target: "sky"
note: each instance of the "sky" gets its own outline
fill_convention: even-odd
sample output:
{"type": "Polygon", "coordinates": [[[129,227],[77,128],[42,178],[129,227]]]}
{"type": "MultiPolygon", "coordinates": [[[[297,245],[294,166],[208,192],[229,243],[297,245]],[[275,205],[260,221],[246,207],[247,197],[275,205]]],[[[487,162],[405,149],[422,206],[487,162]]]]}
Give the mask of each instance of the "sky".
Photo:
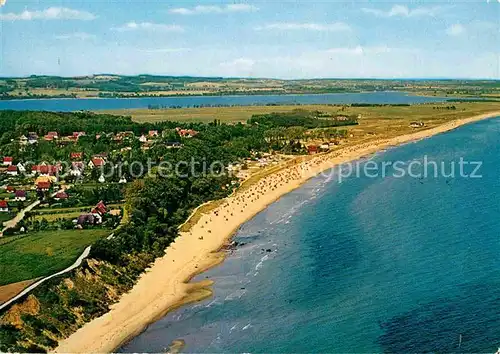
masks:
{"type": "Polygon", "coordinates": [[[256,1],[187,0],[181,1],[150,0],[0,0],[0,76],[54,75],[73,76],[107,73],[132,75],[147,74],[301,79],[306,78],[479,78],[500,79],[500,0],[465,0],[417,1],[393,0],[375,1],[319,0],[297,1],[286,0],[256,1]]]}

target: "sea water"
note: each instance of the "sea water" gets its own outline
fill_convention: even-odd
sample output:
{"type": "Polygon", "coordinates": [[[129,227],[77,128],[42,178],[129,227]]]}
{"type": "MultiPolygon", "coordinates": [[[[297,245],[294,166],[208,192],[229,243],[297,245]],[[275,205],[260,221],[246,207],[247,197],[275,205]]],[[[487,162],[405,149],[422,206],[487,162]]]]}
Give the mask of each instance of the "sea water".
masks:
{"type": "Polygon", "coordinates": [[[425,178],[388,176],[384,178],[352,177],[339,182],[335,176],[314,178],[300,188],[284,196],[239,229],[234,239],[243,244],[231,253],[223,264],[198,276],[194,280],[209,278],[215,281],[213,297],[170,313],[120,349],[129,352],[164,352],[175,338],[185,341],[184,352],[489,352],[495,352],[500,340],[500,117],[461,127],[453,131],[376,154],[369,159],[379,164],[384,161],[421,161],[425,158],[448,165],[461,159],[481,162],[480,178],[429,176],[425,178]]]}

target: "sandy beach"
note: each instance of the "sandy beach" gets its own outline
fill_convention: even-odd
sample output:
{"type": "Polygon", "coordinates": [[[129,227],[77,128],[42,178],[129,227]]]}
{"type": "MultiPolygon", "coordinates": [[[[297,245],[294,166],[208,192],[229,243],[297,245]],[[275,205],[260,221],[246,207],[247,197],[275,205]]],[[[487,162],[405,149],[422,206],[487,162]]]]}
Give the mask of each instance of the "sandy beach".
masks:
{"type": "Polygon", "coordinates": [[[265,177],[249,187],[234,194],[209,213],[202,216],[189,232],[183,232],[167,250],[165,256],[160,258],[144,273],[130,292],[122,296],[121,300],[112,306],[109,312],[85,325],[65,340],[60,342],[56,352],[62,353],[101,352],[111,352],[141,332],[147,325],[164,316],[167,312],[189,302],[196,301],[211,295],[210,286],[212,282],[208,280],[198,283],[188,283],[193,276],[223,261],[225,253],[220,251],[240,225],[250,219],[285,194],[290,192],[321,172],[343,163],[358,159],[384,149],[428,137],[451,130],[459,126],[495,116],[500,116],[500,111],[497,111],[447,123],[440,126],[388,139],[382,139],[355,146],[342,148],[326,154],[321,154],[265,177]]]}

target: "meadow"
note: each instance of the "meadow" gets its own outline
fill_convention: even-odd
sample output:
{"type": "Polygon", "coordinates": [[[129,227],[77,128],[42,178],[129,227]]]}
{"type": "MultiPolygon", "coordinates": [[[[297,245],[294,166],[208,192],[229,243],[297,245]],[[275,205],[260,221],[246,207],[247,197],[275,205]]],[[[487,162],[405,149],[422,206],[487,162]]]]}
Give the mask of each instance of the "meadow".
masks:
{"type": "Polygon", "coordinates": [[[12,283],[48,275],[61,270],[71,265],[86,247],[98,239],[108,236],[112,232],[104,229],[89,229],[87,230],[73,230],[43,231],[22,236],[6,237],[0,239],[0,272],[0,286],[12,283]]]}

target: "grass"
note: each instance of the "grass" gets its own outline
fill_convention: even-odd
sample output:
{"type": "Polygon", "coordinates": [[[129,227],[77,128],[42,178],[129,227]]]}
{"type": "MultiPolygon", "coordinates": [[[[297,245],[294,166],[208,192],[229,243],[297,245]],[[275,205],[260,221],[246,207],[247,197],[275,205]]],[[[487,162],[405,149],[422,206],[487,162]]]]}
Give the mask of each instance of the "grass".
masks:
{"type": "Polygon", "coordinates": [[[392,120],[394,124],[403,121],[423,119],[430,120],[434,118],[447,120],[484,112],[500,108],[500,102],[476,102],[472,103],[441,103],[406,106],[362,107],[347,107],[342,111],[340,106],[317,105],[261,106],[223,107],[168,109],[157,110],[141,109],[107,110],[103,112],[114,114],[131,116],[136,122],[157,122],[166,120],[184,122],[210,122],[217,118],[226,123],[246,122],[253,114],[262,114],[274,112],[287,112],[295,109],[318,110],[330,113],[351,114],[362,114],[362,123],[371,123],[378,124],[380,120],[392,120]],[[441,107],[455,105],[457,110],[434,109],[434,107],[441,107]]]}
{"type": "Polygon", "coordinates": [[[48,222],[52,222],[57,220],[58,219],[75,219],[79,217],[83,212],[78,211],[76,212],[60,213],[56,214],[50,213],[45,213],[37,215],[34,216],[34,219],[40,221],[45,218],[48,222]]]}
{"type": "Polygon", "coordinates": [[[7,237],[1,239],[0,248],[0,286],[12,283],[52,274],[65,268],[71,265],[86,247],[91,244],[96,240],[107,236],[111,232],[108,230],[95,229],[93,230],[76,230],[44,231],[11,238],[7,237]]]}
{"type": "Polygon", "coordinates": [[[3,222],[10,220],[14,218],[16,214],[11,212],[1,212],[0,215],[0,226],[1,226],[3,222]]]}

